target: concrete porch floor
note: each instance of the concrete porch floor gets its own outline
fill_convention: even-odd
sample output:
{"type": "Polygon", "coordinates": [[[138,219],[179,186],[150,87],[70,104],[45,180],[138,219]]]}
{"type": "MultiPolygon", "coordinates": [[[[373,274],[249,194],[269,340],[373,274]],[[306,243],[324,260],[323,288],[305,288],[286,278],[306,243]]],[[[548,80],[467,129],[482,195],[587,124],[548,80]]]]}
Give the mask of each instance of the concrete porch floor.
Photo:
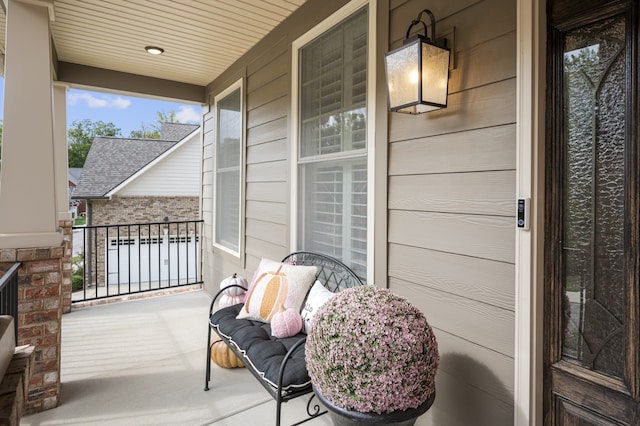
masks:
{"type": "MultiPolygon", "coordinates": [[[[63,316],[61,359],[61,402],[57,408],[24,417],[20,424],[24,426],[79,425],[242,425],[275,425],[275,402],[246,369],[225,369],[212,365],[211,391],[204,392],[205,344],[210,296],[203,291],[197,290],[177,294],[76,309],[63,316]]],[[[283,426],[305,418],[307,397],[302,397],[283,405],[283,426]]],[[[313,426],[331,425],[328,414],[306,423],[313,426]]]]}

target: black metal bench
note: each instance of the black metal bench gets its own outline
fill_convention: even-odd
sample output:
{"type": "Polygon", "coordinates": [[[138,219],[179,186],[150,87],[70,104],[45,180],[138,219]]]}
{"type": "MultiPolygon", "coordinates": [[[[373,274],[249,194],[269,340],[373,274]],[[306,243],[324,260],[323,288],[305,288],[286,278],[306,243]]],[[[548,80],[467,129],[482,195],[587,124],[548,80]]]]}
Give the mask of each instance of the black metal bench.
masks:
{"type": "MultiPolygon", "coordinates": [[[[313,392],[310,379],[306,369],[304,347],[306,340],[306,334],[300,333],[294,336],[280,339],[271,336],[270,324],[246,319],[235,319],[243,304],[226,307],[214,312],[214,305],[219,296],[225,292],[226,288],[220,290],[214,297],[210,306],[207,348],[205,391],[209,391],[209,384],[211,373],[211,336],[213,330],[237,356],[276,401],[276,426],[280,425],[282,403],[313,392]]],[[[347,288],[364,285],[353,271],[341,262],[329,256],[308,252],[295,252],[285,257],[281,262],[317,267],[316,279],[332,292],[336,293],[347,288]]],[[[313,394],[307,404],[307,418],[295,424],[300,424],[325,413],[318,404],[312,406],[313,394]]],[[[227,287],[242,287],[238,284],[227,287]]]]}

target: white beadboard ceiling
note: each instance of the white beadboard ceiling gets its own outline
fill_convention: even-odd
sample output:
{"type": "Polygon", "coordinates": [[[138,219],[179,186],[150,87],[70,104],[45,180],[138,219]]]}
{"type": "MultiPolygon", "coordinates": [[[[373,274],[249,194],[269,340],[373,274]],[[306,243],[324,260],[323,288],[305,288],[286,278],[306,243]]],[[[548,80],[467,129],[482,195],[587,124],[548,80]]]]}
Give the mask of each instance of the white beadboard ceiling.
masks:
{"type": "MultiPolygon", "coordinates": [[[[58,60],[78,64],[204,86],[213,80],[302,4],[304,0],[54,0],[55,19],[52,23],[52,36],[58,60]],[[158,46],[165,50],[164,54],[157,56],[150,55],[143,48],[148,45],[158,46]]],[[[3,15],[1,22],[2,49],[4,50],[5,19],[3,15]]]]}

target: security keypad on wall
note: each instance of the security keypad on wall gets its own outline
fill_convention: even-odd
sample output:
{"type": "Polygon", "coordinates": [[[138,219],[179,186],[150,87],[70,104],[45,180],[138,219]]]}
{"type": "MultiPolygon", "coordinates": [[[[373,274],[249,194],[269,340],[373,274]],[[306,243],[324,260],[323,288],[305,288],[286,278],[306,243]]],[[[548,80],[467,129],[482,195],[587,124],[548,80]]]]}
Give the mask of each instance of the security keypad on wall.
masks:
{"type": "Polygon", "coordinates": [[[529,198],[517,198],[516,221],[516,225],[518,229],[529,230],[530,202],[529,198]]]}

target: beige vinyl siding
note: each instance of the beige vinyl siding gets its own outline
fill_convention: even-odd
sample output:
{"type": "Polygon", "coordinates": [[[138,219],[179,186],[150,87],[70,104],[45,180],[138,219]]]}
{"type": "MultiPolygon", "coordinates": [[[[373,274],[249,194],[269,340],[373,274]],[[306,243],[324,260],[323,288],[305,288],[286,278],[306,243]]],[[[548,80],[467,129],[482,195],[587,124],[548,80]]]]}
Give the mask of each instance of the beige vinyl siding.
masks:
{"type": "MultiPolygon", "coordinates": [[[[376,259],[376,286],[387,286],[419,307],[434,327],[440,347],[441,367],[437,377],[437,397],[433,408],[416,423],[420,426],[513,425],[514,364],[515,234],[514,224],[516,133],[515,117],[516,101],[516,3],[511,0],[435,0],[426,5],[414,0],[379,1],[378,7],[389,7],[388,21],[377,22],[381,35],[390,30],[389,50],[400,45],[410,23],[425,6],[438,18],[438,35],[451,36],[455,25],[457,69],[451,72],[449,108],[419,116],[380,113],[377,120],[388,120],[388,130],[377,135],[376,159],[389,157],[381,178],[389,186],[382,206],[375,205],[380,225],[375,225],[376,250],[387,254],[376,259]]],[[[250,278],[261,257],[279,258],[290,252],[290,198],[291,42],[345,4],[345,0],[310,0],[219,79],[208,85],[209,100],[242,75],[246,77],[246,111],[245,257],[241,263],[203,243],[205,284],[211,292],[224,276],[237,272],[250,278]]],[[[211,165],[212,119],[205,120],[203,195],[205,238],[211,238],[211,165]]],[[[378,74],[377,90],[384,90],[384,72],[378,74]]],[[[382,95],[378,107],[386,108],[386,98],[382,95]]]]}
{"type": "Polygon", "coordinates": [[[291,98],[291,45],[294,40],[345,4],[346,0],[329,0],[321,2],[309,2],[303,6],[218,79],[208,85],[208,99],[212,102],[213,98],[240,77],[245,77],[246,132],[245,205],[244,230],[244,250],[239,261],[211,246],[211,198],[213,194],[211,173],[213,133],[213,115],[205,122],[204,149],[204,165],[209,168],[203,173],[203,217],[205,221],[203,262],[205,287],[212,292],[223,278],[236,272],[250,279],[261,258],[281,259],[290,252],[289,204],[290,200],[290,168],[289,121],[291,98]]]}
{"type": "Polygon", "coordinates": [[[147,195],[168,196],[198,196],[200,191],[200,170],[199,165],[201,149],[200,142],[200,132],[190,136],[188,140],[164,158],[137,177],[130,183],[116,193],[121,196],[143,196],[147,195]]]}
{"type": "Polygon", "coordinates": [[[271,46],[269,54],[258,57],[247,65],[247,180],[246,254],[247,268],[253,271],[263,256],[278,260],[285,256],[289,251],[288,207],[289,195],[289,154],[287,120],[290,102],[290,78],[291,56],[288,44],[282,41],[271,46]]]}
{"type": "MultiPolygon", "coordinates": [[[[440,349],[441,367],[436,379],[437,397],[434,405],[421,422],[440,426],[477,425],[508,425],[513,423],[513,390],[515,302],[515,179],[516,139],[515,135],[516,85],[516,3],[509,0],[487,0],[471,2],[432,1],[428,6],[438,20],[438,35],[450,36],[452,26],[456,27],[456,69],[450,73],[448,108],[418,116],[389,114],[388,285],[395,292],[408,298],[422,310],[435,330],[440,349]]],[[[390,17],[391,48],[400,45],[408,25],[421,9],[415,2],[393,1],[390,17]]]]}

